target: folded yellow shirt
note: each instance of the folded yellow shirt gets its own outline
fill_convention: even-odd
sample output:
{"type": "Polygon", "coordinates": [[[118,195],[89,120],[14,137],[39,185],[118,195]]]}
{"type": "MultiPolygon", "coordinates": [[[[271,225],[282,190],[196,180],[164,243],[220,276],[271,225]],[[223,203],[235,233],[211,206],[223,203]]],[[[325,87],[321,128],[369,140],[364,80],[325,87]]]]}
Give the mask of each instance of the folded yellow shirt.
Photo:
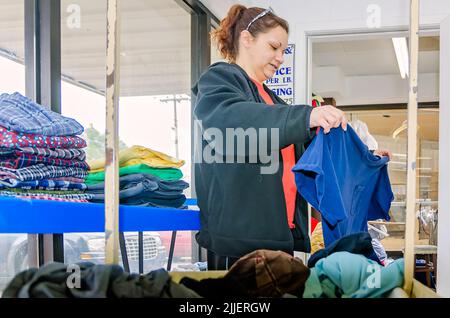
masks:
{"type": "MultiPolygon", "coordinates": [[[[119,166],[122,167],[139,164],[145,164],[151,167],[156,168],[178,168],[182,166],[185,162],[184,160],[179,160],[165,154],[145,147],[139,146],[132,146],[132,147],[119,151],[119,166]]],[[[91,169],[90,172],[93,173],[102,171],[105,167],[105,158],[89,161],[88,163],[91,169]]]]}

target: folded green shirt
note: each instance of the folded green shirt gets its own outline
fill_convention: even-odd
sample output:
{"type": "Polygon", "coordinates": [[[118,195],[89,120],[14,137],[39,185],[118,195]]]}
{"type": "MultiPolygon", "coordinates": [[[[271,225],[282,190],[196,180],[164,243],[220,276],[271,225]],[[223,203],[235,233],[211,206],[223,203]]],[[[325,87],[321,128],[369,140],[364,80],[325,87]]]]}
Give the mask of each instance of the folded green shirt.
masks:
{"type": "MultiPolygon", "coordinates": [[[[127,175],[132,174],[146,174],[144,173],[151,174],[158,177],[163,180],[170,181],[175,181],[181,179],[183,175],[180,169],[172,168],[153,168],[147,165],[143,164],[138,164],[140,165],[135,165],[123,167],[119,169],[119,176],[127,175]]],[[[89,173],[86,179],[85,184],[93,184],[103,182],[105,178],[105,172],[104,171],[100,172],[94,173],[89,173]]]]}

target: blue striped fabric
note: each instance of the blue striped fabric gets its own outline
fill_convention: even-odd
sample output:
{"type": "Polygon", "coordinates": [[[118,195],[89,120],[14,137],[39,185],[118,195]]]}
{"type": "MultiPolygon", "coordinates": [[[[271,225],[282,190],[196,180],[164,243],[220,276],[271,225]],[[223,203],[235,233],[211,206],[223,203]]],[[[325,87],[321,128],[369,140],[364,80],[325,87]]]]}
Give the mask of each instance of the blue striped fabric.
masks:
{"type": "Polygon", "coordinates": [[[87,177],[88,172],[84,169],[71,167],[51,166],[46,165],[42,164],[38,164],[33,166],[19,169],[11,169],[3,167],[0,167],[0,180],[11,179],[16,179],[22,181],[26,181],[47,179],[63,177],[73,177],[83,179],[87,177]]]}
{"type": "Polygon", "coordinates": [[[79,190],[81,191],[86,190],[87,186],[83,183],[77,183],[68,181],[58,180],[47,180],[49,179],[39,180],[22,181],[15,179],[7,179],[3,180],[0,180],[0,189],[5,188],[13,188],[22,189],[37,190],[35,189],[44,190],[79,190]]]}
{"type": "Polygon", "coordinates": [[[12,94],[5,93],[0,95],[0,125],[5,127],[10,130],[18,132],[51,136],[65,136],[78,135],[83,133],[84,129],[76,120],[63,116],[34,102],[17,92],[12,94]]]}
{"type": "MultiPolygon", "coordinates": [[[[17,149],[24,153],[37,155],[54,158],[67,159],[73,159],[83,161],[86,159],[86,154],[84,150],[80,149],[52,149],[48,148],[28,147],[21,147],[17,149]]],[[[0,154],[2,154],[2,151],[0,147],[0,154]]],[[[5,149],[6,155],[8,153],[5,149]]],[[[15,151],[16,155],[19,154],[15,151]]],[[[9,150],[10,152],[14,150],[9,150]]]]}
{"type": "Polygon", "coordinates": [[[25,193],[27,192],[22,193],[12,192],[4,190],[0,190],[0,196],[21,197],[43,197],[61,199],[67,199],[84,200],[88,200],[92,199],[92,195],[83,193],[77,194],[60,194],[38,193],[25,193]]]}

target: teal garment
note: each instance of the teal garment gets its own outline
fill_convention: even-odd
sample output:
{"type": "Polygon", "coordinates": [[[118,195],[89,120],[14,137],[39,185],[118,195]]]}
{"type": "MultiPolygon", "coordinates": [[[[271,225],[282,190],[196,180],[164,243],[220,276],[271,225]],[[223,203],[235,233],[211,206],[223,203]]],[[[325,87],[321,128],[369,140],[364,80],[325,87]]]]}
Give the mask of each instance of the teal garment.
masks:
{"type": "MultiPolygon", "coordinates": [[[[128,166],[119,168],[119,176],[129,175],[134,174],[150,174],[159,178],[166,181],[176,181],[182,179],[183,175],[180,169],[174,168],[154,168],[149,166],[145,164],[138,164],[136,165],[128,166]]],[[[104,182],[105,178],[105,170],[99,172],[93,173],[89,173],[85,181],[86,185],[91,185],[99,183],[104,182]]]]}
{"type": "Polygon", "coordinates": [[[373,298],[382,297],[395,288],[403,285],[404,262],[403,259],[398,259],[386,267],[381,266],[376,262],[368,259],[364,256],[347,252],[337,252],[317,262],[315,267],[311,269],[310,276],[306,282],[303,297],[306,298],[373,298]]]}

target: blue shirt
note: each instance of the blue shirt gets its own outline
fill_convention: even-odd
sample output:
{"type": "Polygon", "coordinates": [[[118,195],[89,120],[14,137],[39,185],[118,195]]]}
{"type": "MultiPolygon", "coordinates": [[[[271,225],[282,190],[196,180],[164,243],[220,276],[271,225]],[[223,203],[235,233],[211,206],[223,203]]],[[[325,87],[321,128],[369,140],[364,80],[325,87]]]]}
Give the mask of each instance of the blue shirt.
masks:
{"type": "Polygon", "coordinates": [[[332,129],[329,134],[324,134],[322,128],[293,169],[299,193],[322,215],[322,223],[325,246],[344,236],[358,232],[368,231],[367,220],[383,219],[390,220],[388,213],[393,196],[387,170],[388,157],[380,157],[372,154],[349,125],[346,133],[341,127],[332,129]]]}

